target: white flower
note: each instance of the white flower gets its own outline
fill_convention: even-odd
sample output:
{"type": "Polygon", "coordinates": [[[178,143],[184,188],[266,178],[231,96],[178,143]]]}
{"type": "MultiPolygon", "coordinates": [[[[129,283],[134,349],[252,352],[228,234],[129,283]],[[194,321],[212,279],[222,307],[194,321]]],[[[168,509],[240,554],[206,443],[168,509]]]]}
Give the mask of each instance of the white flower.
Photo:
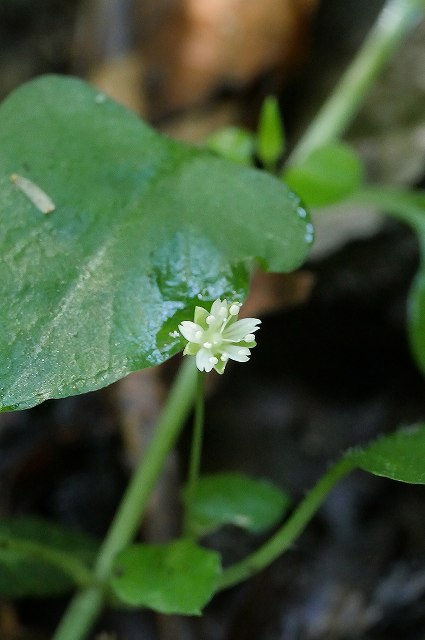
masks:
{"type": "Polygon", "coordinates": [[[196,364],[199,370],[209,372],[214,368],[218,373],[222,374],[229,359],[241,362],[249,361],[250,349],[256,346],[254,332],[259,329],[260,320],[255,318],[246,318],[237,320],[240,309],[240,303],[229,303],[225,300],[218,299],[213,303],[210,311],[198,306],[195,308],[194,321],[184,321],[179,324],[179,331],[188,342],[184,350],[183,354],[196,356],[196,364]]]}

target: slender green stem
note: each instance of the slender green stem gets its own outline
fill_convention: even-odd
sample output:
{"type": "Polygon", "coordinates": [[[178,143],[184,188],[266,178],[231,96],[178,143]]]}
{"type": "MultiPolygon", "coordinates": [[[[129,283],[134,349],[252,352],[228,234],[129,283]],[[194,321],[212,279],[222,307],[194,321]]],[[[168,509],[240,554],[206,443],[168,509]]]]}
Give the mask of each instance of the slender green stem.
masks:
{"type": "MultiPolygon", "coordinates": [[[[398,45],[400,41],[422,15],[425,8],[425,0],[388,0],[374,27],[367,38],[362,48],[336,88],[297,146],[289,161],[297,161],[307,156],[312,150],[341,135],[350,123],[367,91],[398,45]]],[[[159,422],[156,434],[142,465],[137,468],[101,549],[95,569],[95,580],[105,584],[109,577],[115,555],[130,542],[135,534],[152,488],[158,477],[167,454],[173,446],[191,406],[195,391],[196,371],[191,358],[184,365],[169,398],[159,422]]],[[[328,472],[300,505],[285,525],[260,549],[245,560],[226,570],[223,575],[220,588],[225,588],[248,577],[268,564],[288,547],[306,525],[336,482],[354,467],[345,459],[328,472]]],[[[57,631],[53,640],[82,640],[86,637],[104,602],[105,596],[101,586],[92,585],[75,596],[57,631]]]]}
{"type": "Polygon", "coordinates": [[[185,537],[191,537],[191,515],[194,496],[200,472],[204,422],[204,373],[199,371],[197,378],[197,387],[193,428],[187,486],[185,498],[185,512],[183,529],[185,537]]]}
{"type": "MultiPolygon", "coordinates": [[[[145,456],[134,473],[99,553],[94,572],[96,580],[106,585],[111,572],[115,556],[132,541],[136,533],[153,487],[157,480],[167,456],[174,445],[193,403],[196,388],[197,370],[192,358],[187,358],[178,375],[159,420],[154,437],[145,456]]],[[[54,636],[54,640],[84,640],[103,605],[105,596],[101,587],[92,586],[76,595],[69,607],[54,636]]]]}
{"type": "Polygon", "coordinates": [[[403,222],[410,225],[416,230],[421,229],[421,237],[425,224],[425,218],[424,214],[425,204],[425,190],[416,189],[412,190],[398,186],[390,185],[367,185],[356,190],[349,198],[347,202],[365,205],[371,205],[377,209],[393,216],[403,222]]]}
{"type": "Polygon", "coordinates": [[[189,491],[193,491],[198,480],[200,471],[204,420],[204,373],[199,371],[197,378],[197,388],[195,404],[194,422],[193,427],[191,448],[189,468],[188,479],[188,485],[189,491]]]}
{"type": "Polygon", "coordinates": [[[289,163],[299,162],[308,156],[315,149],[341,136],[349,126],[362,103],[366,94],[397,48],[401,41],[423,16],[425,9],[425,0],[387,0],[375,24],[366,38],[364,43],[334,90],[300,140],[289,159],[289,163]]]}
{"type": "Polygon", "coordinates": [[[66,574],[81,588],[93,584],[95,578],[91,571],[75,556],[68,553],[47,547],[44,545],[25,540],[13,539],[6,537],[0,536],[0,550],[10,550],[18,553],[19,555],[26,556],[34,560],[40,560],[56,567],[66,574]]]}
{"type": "Polygon", "coordinates": [[[348,457],[345,457],[333,466],[329,470],[318,482],[306,496],[283,526],[261,547],[242,561],[230,567],[223,572],[219,584],[218,590],[223,590],[247,579],[262,570],[289,548],[293,542],[301,533],[320,507],[333,487],[346,475],[354,469],[356,465],[354,461],[348,457]]]}

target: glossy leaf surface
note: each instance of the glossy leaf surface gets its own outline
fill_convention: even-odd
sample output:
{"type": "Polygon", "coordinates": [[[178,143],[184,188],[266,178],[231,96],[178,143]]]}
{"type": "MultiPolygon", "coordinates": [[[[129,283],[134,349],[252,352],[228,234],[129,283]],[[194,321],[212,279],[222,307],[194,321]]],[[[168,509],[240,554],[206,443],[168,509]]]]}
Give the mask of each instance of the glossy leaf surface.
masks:
{"type": "Polygon", "coordinates": [[[181,320],[193,317],[194,307],[221,297],[240,300],[246,296],[251,262],[257,261],[270,270],[285,271],[294,269],[304,260],[312,240],[311,225],[297,197],[278,181],[263,173],[237,165],[160,136],[131,113],[86,84],[75,79],[49,76],[28,83],[11,95],[0,108],[0,312],[2,327],[0,334],[0,409],[5,410],[29,407],[48,398],[62,397],[100,388],[133,371],[160,363],[183,348],[182,340],[171,335],[181,320]],[[44,192],[54,204],[54,211],[45,215],[12,178],[17,174],[44,192]]]}

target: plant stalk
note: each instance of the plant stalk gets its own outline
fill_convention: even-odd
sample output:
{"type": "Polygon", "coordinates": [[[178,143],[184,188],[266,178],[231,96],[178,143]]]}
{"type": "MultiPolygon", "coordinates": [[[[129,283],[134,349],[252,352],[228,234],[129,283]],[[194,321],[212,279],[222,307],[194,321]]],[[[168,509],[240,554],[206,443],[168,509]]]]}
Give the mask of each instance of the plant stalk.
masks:
{"type": "Polygon", "coordinates": [[[328,471],[309,492],[290,517],[276,533],[262,546],[256,551],[240,562],[235,564],[224,571],[219,582],[218,591],[228,588],[245,580],[262,570],[289,548],[296,538],[300,535],[322,504],[333,487],[346,475],[356,467],[354,460],[348,457],[344,458],[331,467],[328,471]]]}
{"type": "Polygon", "coordinates": [[[21,556],[27,556],[33,560],[40,560],[57,568],[67,575],[81,588],[86,587],[94,583],[94,575],[87,567],[82,560],[72,554],[52,548],[27,540],[12,539],[7,537],[0,536],[0,549],[17,552],[21,556]]]}
{"type": "Polygon", "coordinates": [[[192,537],[191,526],[191,515],[194,496],[200,473],[204,422],[204,373],[199,371],[197,375],[197,389],[196,394],[194,418],[189,466],[188,479],[185,498],[185,508],[183,532],[186,537],[192,537]]]}
{"type": "Polygon", "coordinates": [[[330,96],[326,101],[296,146],[288,160],[288,164],[294,164],[303,160],[319,147],[338,138],[345,132],[357,113],[363,101],[366,94],[388,62],[400,43],[424,15],[425,7],[425,0],[387,0],[374,25],[368,34],[363,44],[330,96]]]}
{"type": "MultiPolygon", "coordinates": [[[[94,572],[95,579],[106,586],[110,576],[116,555],[131,542],[137,531],[151,492],[156,482],[168,454],[173,447],[192,406],[195,395],[197,372],[193,359],[187,357],[180,370],[159,419],[155,434],[145,456],[136,468],[99,553],[94,572]]],[[[74,596],[52,640],[82,640],[86,638],[105,601],[104,588],[93,585],[74,596]]]]}
{"type": "MultiPolygon", "coordinates": [[[[335,89],[297,145],[289,160],[290,164],[302,160],[318,147],[340,136],[348,127],[363,100],[366,93],[403,38],[422,16],[425,9],[425,0],[388,0],[362,47],[335,89]]],[[[136,532],[152,489],[159,475],[166,457],[174,444],[191,407],[195,394],[197,373],[192,360],[188,358],[181,370],[162,413],[154,438],[144,459],[135,472],[100,551],[94,573],[95,580],[107,584],[116,554],[129,544],[136,532]]],[[[305,527],[335,484],[355,466],[346,458],[330,469],[312,490],[281,529],[260,549],[241,562],[226,570],[223,574],[219,588],[224,589],[245,579],[262,569],[288,548],[305,527]]],[[[89,632],[104,603],[105,593],[101,586],[93,585],[78,593],[72,601],[52,640],[84,640],[89,632]]]]}

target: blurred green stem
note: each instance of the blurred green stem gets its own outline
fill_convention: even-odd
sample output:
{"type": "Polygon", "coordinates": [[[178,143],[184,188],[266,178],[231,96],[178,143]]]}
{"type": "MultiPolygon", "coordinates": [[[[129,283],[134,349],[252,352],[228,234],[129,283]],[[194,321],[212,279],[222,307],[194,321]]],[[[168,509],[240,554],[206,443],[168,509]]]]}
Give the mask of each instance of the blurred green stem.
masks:
{"type": "Polygon", "coordinates": [[[191,516],[193,501],[197,483],[199,478],[201,461],[204,420],[204,384],[205,374],[199,371],[197,375],[197,386],[193,427],[188,478],[185,497],[185,510],[183,532],[186,537],[192,537],[191,526],[191,516]]]}
{"type": "Polygon", "coordinates": [[[94,575],[80,559],[69,552],[60,551],[50,547],[27,540],[14,539],[4,536],[0,536],[0,550],[11,551],[35,561],[40,560],[59,569],[66,574],[81,588],[88,586],[94,582],[94,575]]]}
{"type": "Polygon", "coordinates": [[[281,528],[262,546],[256,551],[240,562],[230,567],[223,572],[219,583],[218,590],[223,590],[247,579],[269,565],[284,552],[286,551],[302,532],[320,507],[332,489],[341,479],[355,468],[355,462],[347,456],[332,466],[329,470],[310,491],[281,528]]]}
{"type": "Polygon", "coordinates": [[[374,25],[368,34],[362,46],[333,91],[301,138],[287,162],[292,165],[303,160],[317,148],[341,136],[346,130],[359,110],[366,94],[397,48],[402,40],[419,21],[423,17],[425,10],[425,0],[387,0],[374,25]]]}
{"type": "MultiPolygon", "coordinates": [[[[99,553],[94,572],[95,580],[106,585],[110,576],[115,556],[133,540],[147,505],[150,494],[160,474],[167,456],[173,447],[193,404],[196,389],[197,371],[193,358],[187,358],[182,365],[159,419],[154,436],[144,458],[140,462],[133,475],[99,553]]],[[[104,589],[93,584],[76,595],[70,604],[52,640],[82,640],[86,638],[105,601],[104,589]]]]}
{"type": "MultiPolygon", "coordinates": [[[[332,94],[298,144],[289,161],[296,162],[306,157],[316,148],[340,136],[346,129],[359,109],[366,93],[403,38],[422,16],[425,9],[425,0],[388,0],[365,42],[332,94]]],[[[155,436],[145,457],[134,473],[124,497],[100,551],[94,573],[95,580],[106,584],[110,575],[116,554],[131,542],[137,530],[151,491],[160,473],[166,457],[173,446],[189,412],[195,395],[197,372],[192,359],[188,358],[182,367],[159,421],[155,436]]],[[[345,459],[330,470],[312,490],[287,522],[263,547],[243,561],[226,570],[219,585],[222,589],[237,583],[263,568],[284,551],[301,532],[322,503],[330,490],[341,478],[352,469],[352,463],[345,459]]],[[[101,586],[93,585],[79,592],[72,601],[52,640],[84,640],[89,632],[104,603],[105,594],[101,586]]]]}

